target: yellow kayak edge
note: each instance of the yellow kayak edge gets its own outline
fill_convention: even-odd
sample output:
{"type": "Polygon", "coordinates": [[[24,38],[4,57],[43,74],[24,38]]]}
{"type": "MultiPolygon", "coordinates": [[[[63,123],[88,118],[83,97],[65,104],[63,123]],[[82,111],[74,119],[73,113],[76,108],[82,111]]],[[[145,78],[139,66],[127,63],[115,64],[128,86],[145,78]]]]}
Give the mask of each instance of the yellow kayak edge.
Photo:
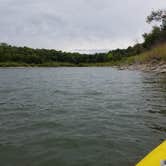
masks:
{"type": "Polygon", "coordinates": [[[151,152],[143,159],[135,166],[164,166],[166,163],[166,140],[151,152]]]}

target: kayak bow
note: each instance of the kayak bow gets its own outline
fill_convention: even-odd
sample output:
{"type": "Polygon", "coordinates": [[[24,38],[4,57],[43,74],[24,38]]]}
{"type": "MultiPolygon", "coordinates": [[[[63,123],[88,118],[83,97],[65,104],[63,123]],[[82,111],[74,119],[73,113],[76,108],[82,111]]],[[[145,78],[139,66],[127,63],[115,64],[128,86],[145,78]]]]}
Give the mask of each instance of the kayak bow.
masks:
{"type": "Polygon", "coordinates": [[[142,160],[135,166],[166,166],[166,141],[163,142],[163,143],[156,148],[150,153],[142,160]]]}

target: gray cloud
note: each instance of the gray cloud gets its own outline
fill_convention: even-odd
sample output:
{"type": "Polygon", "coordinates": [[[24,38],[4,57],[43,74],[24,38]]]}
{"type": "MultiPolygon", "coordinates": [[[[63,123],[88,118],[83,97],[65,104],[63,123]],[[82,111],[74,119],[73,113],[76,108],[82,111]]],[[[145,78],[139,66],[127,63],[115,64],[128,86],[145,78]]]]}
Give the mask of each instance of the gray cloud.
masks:
{"type": "Polygon", "coordinates": [[[14,0],[0,0],[0,31],[1,41],[16,45],[35,47],[42,48],[40,47],[60,49],[70,51],[68,50],[83,49],[110,49],[118,47],[125,47],[133,43],[136,39],[140,39],[142,33],[150,30],[150,26],[145,23],[145,19],[152,9],[162,8],[166,6],[165,0],[143,0],[101,0],[72,0],[68,1],[64,0],[14,0]]]}

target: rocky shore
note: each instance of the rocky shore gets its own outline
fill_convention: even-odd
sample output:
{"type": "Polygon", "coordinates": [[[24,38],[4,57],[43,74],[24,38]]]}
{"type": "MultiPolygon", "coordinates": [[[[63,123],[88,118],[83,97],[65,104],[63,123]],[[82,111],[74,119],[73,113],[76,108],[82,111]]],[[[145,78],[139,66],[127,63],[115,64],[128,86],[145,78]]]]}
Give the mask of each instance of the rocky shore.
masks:
{"type": "Polygon", "coordinates": [[[151,62],[146,64],[135,64],[124,66],[119,66],[119,69],[122,70],[126,69],[133,70],[139,70],[147,72],[152,72],[157,73],[161,74],[159,73],[165,73],[166,75],[166,62],[160,62],[158,63],[154,61],[151,62]]]}

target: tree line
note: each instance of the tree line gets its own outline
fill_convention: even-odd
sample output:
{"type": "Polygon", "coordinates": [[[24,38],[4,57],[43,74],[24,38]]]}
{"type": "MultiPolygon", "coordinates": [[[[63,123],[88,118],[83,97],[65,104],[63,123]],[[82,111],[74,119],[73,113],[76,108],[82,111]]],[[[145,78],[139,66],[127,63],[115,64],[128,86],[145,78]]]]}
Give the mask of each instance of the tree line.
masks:
{"type": "Polygon", "coordinates": [[[113,60],[119,60],[124,57],[129,56],[139,55],[139,54],[148,50],[158,45],[166,42],[166,9],[162,10],[152,11],[150,15],[148,16],[147,17],[146,22],[150,24],[150,23],[154,22],[158,22],[159,23],[158,26],[153,26],[152,30],[150,33],[146,33],[142,35],[144,40],[144,42],[142,43],[138,43],[131,47],[130,45],[127,49],[118,49],[110,51],[109,54],[111,54],[113,60]]]}
{"type": "Polygon", "coordinates": [[[109,56],[106,54],[97,54],[91,55],[87,54],[71,53],[59,51],[46,49],[34,49],[26,47],[17,47],[9,45],[5,43],[1,43],[0,46],[0,62],[19,62],[31,64],[39,64],[53,62],[67,62],[76,64],[83,63],[91,63],[104,62],[109,61],[109,56]]]}

